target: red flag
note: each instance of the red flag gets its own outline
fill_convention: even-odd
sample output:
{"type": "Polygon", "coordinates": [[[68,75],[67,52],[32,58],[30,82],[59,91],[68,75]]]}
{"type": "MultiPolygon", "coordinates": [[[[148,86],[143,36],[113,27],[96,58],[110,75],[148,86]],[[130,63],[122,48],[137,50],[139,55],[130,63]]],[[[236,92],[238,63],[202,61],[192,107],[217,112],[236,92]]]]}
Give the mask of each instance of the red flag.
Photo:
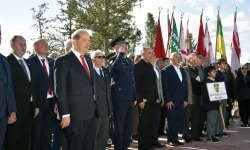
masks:
{"type": "Polygon", "coordinates": [[[169,17],[169,12],[167,17],[168,23],[168,38],[166,50],[167,56],[165,57],[170,58],[170,50],[169,45],[170,47],[171,32],[171,23],[169,17]]]}
{"type": "Polygon", "coordinates": [[[198,43],[196,52],[204,57],[208,56],[207,55],[205,50],[204,41],[205,36],[203,27],[203,23],[202,19],[203,15],[203,13],[202,11],[200,18],[200,26],[199,30],[198,43]]]}
{"type": "Polygon", "coordinates": [[[156,39],[154,51],[156,56],[156,58],[164,58],[166,57],[165,48],[164,50],[164,45],[163,41],[161,28],[160,21],[160,16],[158,19],[157,31],[156,35],[156,39]]]}
{"type": "Polygon", "coordinates": [[[235,12],[234,21],[234,27],[232,40],[231,47],[231,67],[234,75],[236,76],[237,74],[237,72],[240,67],[240,59],[241,53],[240,42],[238,32],[237,24],[236,19],[237,15],[237,11],[235,12]]]}

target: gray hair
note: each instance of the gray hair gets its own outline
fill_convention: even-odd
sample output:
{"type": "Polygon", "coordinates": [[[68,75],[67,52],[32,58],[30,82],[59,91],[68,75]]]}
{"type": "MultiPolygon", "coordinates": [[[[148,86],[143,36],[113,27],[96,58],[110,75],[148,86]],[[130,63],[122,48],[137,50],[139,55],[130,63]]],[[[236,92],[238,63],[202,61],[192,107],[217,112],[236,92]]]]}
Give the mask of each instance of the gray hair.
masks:
{"type": "Polygon", "coordinates": [[[36,46],[40,43],[38,42],[45,41],[47,42],[47,40],[45,39],[38,39],[34,42],[33,46],[36,46]]]}
{"type": "Polygon", "coordinates": [[[73,33],[71,36],[71,39],[74,40],[79,40],[80,38],[80,34],[84,32],[89,34],[88,30],[84,29],[79,29],[74,32],[73,33]]]}
{"type": "Polygon", "coordinates": [[[64,44],[65,48],[71,49],[72,45],[72,40],[67,40],[67,42],[66,40],[64,44]]]}
{"type": "Polygon", "coordinates": [[[101,50],[96,50],[92,52],[91,53],[91,59],[93,59],[96,55],[98,53],[104,54],[103,53],[101,50]]]}

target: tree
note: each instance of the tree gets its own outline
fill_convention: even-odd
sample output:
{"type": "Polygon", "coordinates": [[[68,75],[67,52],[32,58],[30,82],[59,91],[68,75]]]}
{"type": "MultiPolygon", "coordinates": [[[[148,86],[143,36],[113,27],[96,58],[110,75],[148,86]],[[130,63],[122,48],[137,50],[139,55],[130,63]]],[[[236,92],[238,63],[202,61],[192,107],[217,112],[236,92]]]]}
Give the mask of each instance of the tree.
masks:
{"type": "Polygon", "coordinates": [[[61,54],[64,52],[64,42],[65,40],[61,34],[55,30],[57,28],[52,24],[56,21],[53,17],[49,19],[45,17],[46,12],[49,8],[49,4],[47,3],[43,3],[39,5],[38,4],[38,9],[32,8],[31,10],[33,13],[32,18],[37,22],[31,26],[35,28],[36,28],[39,33],[39,37],[37,38],[32,39],[46,39],[48,43],[49,48],[49,52],[53,52],[51,51],[57,52],[61,54]]]}
{"type": "Polygon", "coordinates": [[[46,3],[44,3],[38,6],[38,10],[34,8],[31,8],[31,10],[33,13],[32,17],[37,23],[32,25],[32,27],[34,27],[38,30],[40,35],[39,38],[44,38],[44,34],[47,32],[45,31],[49,29],[48,24],[51,20],[49,20],[44,16],[45,12],[49,9],[48,6],[50,4],[46,3]]]}
{"type": "Polygon", "coordinates": [[[151,48],[154,48],[155,44],[155,40],[157,29],[157,24],[154,18],[153,14],[149,13],[147,15],[147,19],[145,28],[146,32],[146,45],[151,48]]]}
{"type": "Polygon", "coordinates": [[[60,14],[56,16],[56,19],[58,19],[62,25],[59,29],[61,29],[57,32],[59,32],[65,37],[69,39],[71,38],[71,36],[75,29],[75,20],[79,10],[78,7],[78,2],[75,0],[66,0],[66,2],[62,1],[58,1],[58,2],[61,6],[60,10],[60,14]]]}
{"type": "Polygon", "coordinates": [[[138,28],[134,25],[133,18],[131,13],[133,9],[137,0],[94,0],[89,1],[83,0],[80,3],[80,10],[77,16],[76,20],[76,24],[77,28],[86,28],[91,29],[94,33],[91,39],[92,40],[91,45],[91,49],[104,49],[105,55],[109,54],[109,46],[110,40],[114,38],[119,35],[124,35],[126,39],[132,42],[132,48],[134,48],[137,44],[141,38],[141,33],[138,28]]]}

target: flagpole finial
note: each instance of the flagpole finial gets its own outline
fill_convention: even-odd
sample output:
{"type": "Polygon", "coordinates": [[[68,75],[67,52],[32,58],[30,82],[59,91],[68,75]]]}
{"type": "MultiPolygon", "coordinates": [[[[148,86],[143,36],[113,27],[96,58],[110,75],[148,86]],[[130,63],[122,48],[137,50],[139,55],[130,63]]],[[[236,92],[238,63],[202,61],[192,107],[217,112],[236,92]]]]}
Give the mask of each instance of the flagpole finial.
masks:
{"type": "Polygon", "coordinates": [[[202,8],[202,12],[203,12],[205,5],[203,3],[202,8]]]}
{"type": "Polygon", "coordinates": [[[159,18],[162,10],[162,7],[159,7],[159,18]]]}
{"type": "Polygon", "coordinates": [[[174,7],[173,5],[173,12],[176,8],[175,5],[174,7]]]}
{"type": "Polygon", "coordinates": [[[218,6],[218,14],[220,11],[220,6],[218,6]]]}
{"type": "Polygon", "coordinates": [[[167,13],[169,13],[169,7],[167,10],[167,13]]]}
{"type": "Polygon", "coordinates": [[[236,5],[236,13],[238,9],[238,8],[236,5]]]}
{"type": "Polygon", "coordinates": [[[207,16],[206,21],[208,22],[210,20],[207,16]]]}
{"type": "Polygon", "coordinates": [[[183,18],[184,14],[184,12],[181,12],[181,20],[183,18]]]}

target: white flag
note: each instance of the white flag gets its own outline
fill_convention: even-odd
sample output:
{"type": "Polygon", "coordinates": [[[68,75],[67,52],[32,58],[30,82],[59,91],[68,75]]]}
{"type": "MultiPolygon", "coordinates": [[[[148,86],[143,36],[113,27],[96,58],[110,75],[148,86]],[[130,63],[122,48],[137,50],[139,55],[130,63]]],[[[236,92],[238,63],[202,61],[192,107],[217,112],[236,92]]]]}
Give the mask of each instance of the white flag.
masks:
{"type": "Polygon", "coordinates": [[[213,51],[212,44],[210,36],[208,29],[207,23],[206,25],[205,34],[204,45],[205,43],[205,48],[207,56],[205,57],[209,58],[211,63],[214,63],[215,62],[214,55],[213,51]]]}
{"type": "Polygon", "coordinates": [[[181,21],[180,30],[180,37],[179,41],[180,45],[180,49],[182,57],[182,61],[185,62],[186,62],[187,52],[185,40],[184,31],[182,23],[182,19],[181,21]]]}

